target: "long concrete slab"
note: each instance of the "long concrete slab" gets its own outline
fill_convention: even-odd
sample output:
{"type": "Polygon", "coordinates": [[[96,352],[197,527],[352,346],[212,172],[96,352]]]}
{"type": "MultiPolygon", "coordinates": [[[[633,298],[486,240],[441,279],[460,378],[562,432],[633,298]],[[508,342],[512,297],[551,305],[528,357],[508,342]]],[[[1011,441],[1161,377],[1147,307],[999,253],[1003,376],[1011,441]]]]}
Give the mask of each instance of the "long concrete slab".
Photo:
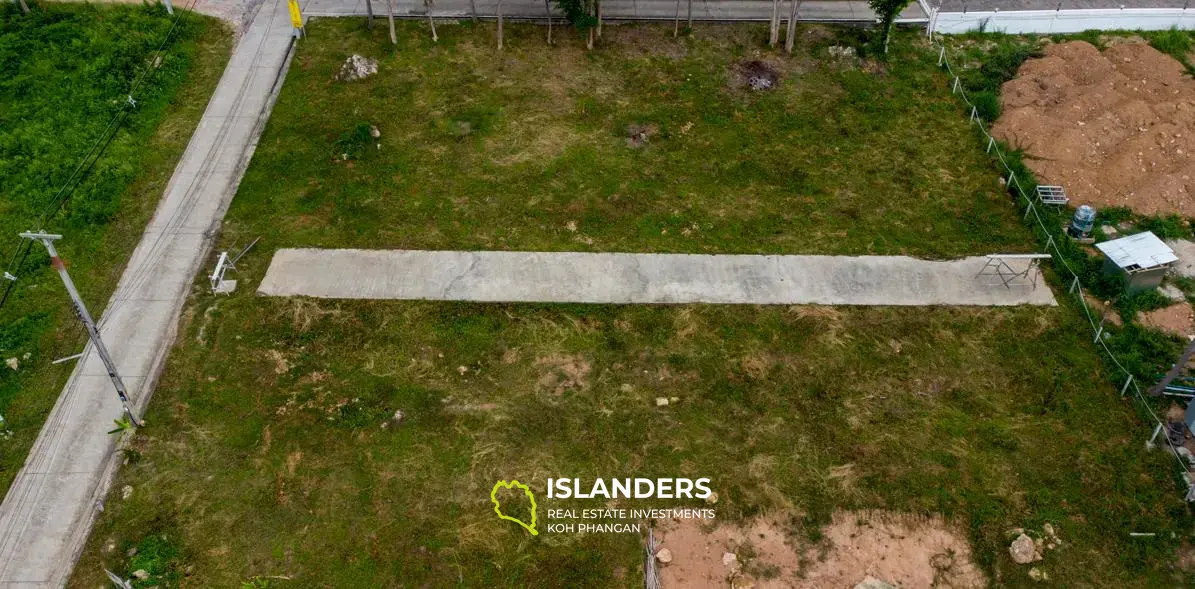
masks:
{"type": "Polygon", "coordinates": [[[642,303],[807,304],[846,305],[1056,305],[1053,294],[1035,270],[1030,276],[1037,284],[992,285],[992,276],[976,276],[987,260],[980,256],[951,261],[929,261],[900,256],[730,255],[545,252],[369,250],[351,249],[283,249],[276,252],[258,291],[260,295],[355,299],[446,300],[490,302],[563,302],[619,304],[642,303]]]}
{"type": "MultiPolygon", "coordinates": [[[[238,44],[194,134],[101,319],[101,335],[110,348],[137,411],[145,409],[175,335],[179,316],[193,279],[211,248],[211,235],[223,217],[264,124],[291,48],[291,28],[285,0],[267,0],[238,44]]],[[[118,438],[107,433],[122,411],[107,373],[89,345],[55,404],[26,461],[0,506],[0,589],[63,587],[67,582],[116,470],[118,438]]]]}

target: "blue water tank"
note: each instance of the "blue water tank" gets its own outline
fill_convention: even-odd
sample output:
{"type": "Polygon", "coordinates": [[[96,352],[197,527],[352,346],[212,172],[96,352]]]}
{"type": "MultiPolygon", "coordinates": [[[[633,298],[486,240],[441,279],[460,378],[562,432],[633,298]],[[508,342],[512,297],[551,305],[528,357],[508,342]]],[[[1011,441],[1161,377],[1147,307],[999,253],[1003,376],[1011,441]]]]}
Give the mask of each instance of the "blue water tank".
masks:
{"type": "Polygon", "coordinates": [[[1096,210],[1092,207],[1088,205],[1082,205],[1076,210],[1067,232],[1073,237],[1080,238],[1087,237],[1091,232],[1094,226],[1096,215],[1096,210]]]}

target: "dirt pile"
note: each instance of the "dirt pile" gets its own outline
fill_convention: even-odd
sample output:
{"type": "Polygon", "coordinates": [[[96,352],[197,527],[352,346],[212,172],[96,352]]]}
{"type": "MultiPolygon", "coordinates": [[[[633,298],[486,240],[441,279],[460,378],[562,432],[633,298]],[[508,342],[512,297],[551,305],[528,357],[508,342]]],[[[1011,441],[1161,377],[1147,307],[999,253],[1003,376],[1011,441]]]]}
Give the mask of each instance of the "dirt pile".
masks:
{"type": "Polygon", "coordinates": [[[1043,57],[1025,62],[1014,79],[1002,86],[1003,114],[992,129],[994,136],[1026,151],[1026,163],[1043,183],[1063,185],[1074,204],[1091,204],[1097,207],[1126,206],[1142,214],[1177,214],[1195,216],[1195,80],[1185,75],[1181,63],[1143,43],[1115,44],[1102,52],[1087,42],[1075,41],[1048,46],[1043,57]]]}
{"type": "Polygon", "coordinates": [[[749,587],[756,589],[852,587],[870,577],[907,589],[938,587],[970,588],[986,586],[986,579],[972,561],[970,547],[963,535],[938,518],[922,518],[883,512],[838,512],[823,530],[824,543],[812,544],[789,535],[783,518],[760,519],[745,525],[720,524],[709,530],[693,519],[665,523],[658,538],[661,546],[669,550],[671,561],[661,567],[662,587],[708,588],[749,587]]]}

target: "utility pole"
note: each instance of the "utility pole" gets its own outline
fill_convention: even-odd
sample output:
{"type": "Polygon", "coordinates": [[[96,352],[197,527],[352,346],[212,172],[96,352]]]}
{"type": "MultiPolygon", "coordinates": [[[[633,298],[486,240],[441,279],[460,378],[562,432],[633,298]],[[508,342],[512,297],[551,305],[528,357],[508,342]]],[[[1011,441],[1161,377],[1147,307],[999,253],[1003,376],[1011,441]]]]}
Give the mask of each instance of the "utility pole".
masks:
{"type": "Polygon", "coordinates": [[[105,367],[121,401],[124,412],[134,426],[140,427],[141,423],[137,418],[130,406],[126,388],[91,316],[86,307],[55,248],[53,242],[63,237],[61,235],[38,232],[26,232],[18,234],[22,237],[41,242],[46,248],[51,260],[51,265],[59,274],[80,318],[86,329],[93,345],[105,367]]]}

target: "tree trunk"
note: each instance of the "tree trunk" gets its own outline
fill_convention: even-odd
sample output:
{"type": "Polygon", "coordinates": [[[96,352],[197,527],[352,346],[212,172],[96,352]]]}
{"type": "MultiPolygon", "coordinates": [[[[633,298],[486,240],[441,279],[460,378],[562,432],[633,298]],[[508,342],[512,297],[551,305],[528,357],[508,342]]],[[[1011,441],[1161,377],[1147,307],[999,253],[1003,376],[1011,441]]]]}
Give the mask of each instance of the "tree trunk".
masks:
{"type": "Polygon", "coordinates": [[[892,26],[892,22],[887,22],[884,26],[884,54],[888,55],[890,37],[892,26]]]}
{"type": "Polygon", "coordinates": [[[476,5],[476,0],[470,0],[471,16],[472,22],[477,23],[478,21],[478,15],[476,5]]]}
{"type": "Polygon", "coordinates": [[[785,43],[785,49],[786,53],[791,54],[793,50],[794,46],[796,31],[796,25],[799,14],[799,10],[800,0],[792,0],[792,4],[787,29],[785,43]]]}
{"type": "Polygon", "coordinates": [[[391,41],[393,45],[397,45],[397,41],[394,18],[394,0],[387,0],[388,6],[388,10],[389,32],[391,41]]]}
{"type": "Polygon", "coordinates": [[[549,0],[545,0],[545,8],[548,21],[548,26],[547,41],[548,45],[552,45],[552,16],[551,11],[550,4],[549,0]]]}
{"type": "Polygon", "coordinates": [[[601,0],[595,0],[596,11],[597,25],[597,29],[596,34],[599,39],[602,35],[602,9],[601,0]]]}
{"type": "Polygon", "coordinates": [[[425,0],[425,6],[427,11],[427,15],[429,23],[431,30],[433,42],[438,42],[438,36],[436,30],[432,13],[432,7],[433,5],[431,0],[425,0]]]}
{"type": "Polygon", "coordinates": [[[372,30],[374,18],[372,7],[372,0],[366,0],[367,18],[367,29],[372,30]]]}
{"type": "Polygon", "coordinates": [[[681,0],[676,0],[675,16],[674,27],[674,38],[678,37],[679,29],[681,0]]]}
{"type": "MultiPolygon", "coordinates": [[[[588,27],[587,36],[587,42],[586,44],[587,50],[592,50],[594,45],[594,27],[588,27]]],[[[594,12],[594,0],[586,0],[586,11],[587,15],[592,15],[594,12]]]]}
{"type": "Polygon", "coordinates": [[[693,21],[692,10],[692,6],[693,0],[688,0],[687,5],[687,29],[692,30],[693,21]]]}
{"type": "Polygon", "coordinates": [[[499,50],[503,50],[503,44],[504,40],[503,35],[503,23],[502,0],[498,0],[497,7],[497,46],[499,50]]]}
{"type": "Polygon", "coordinates": [[[780,5],[782,0],[773,0],[773,9],[770,24],[769,46],[775,48],[779,40],[780,16],[780,5]]]}
{"type": "Polygon", "coordinates": [[[27,14],[31,11],[29,7],[26,3],[25,0],[16,0],[23,14],[27,14]]]}

